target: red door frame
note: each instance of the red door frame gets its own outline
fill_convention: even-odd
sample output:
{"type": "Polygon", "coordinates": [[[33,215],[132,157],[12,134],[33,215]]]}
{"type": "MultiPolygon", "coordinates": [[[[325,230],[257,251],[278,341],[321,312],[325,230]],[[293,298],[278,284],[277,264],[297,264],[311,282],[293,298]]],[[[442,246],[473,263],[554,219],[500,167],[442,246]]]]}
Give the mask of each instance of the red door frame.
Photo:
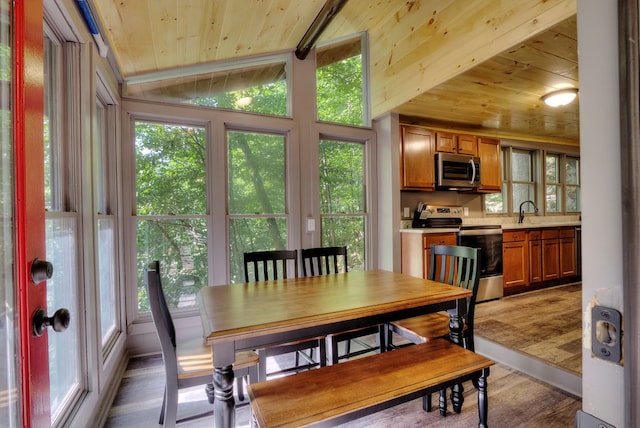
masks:
{"type": "Polygon", "coordinates": [[[43,0],[13,1],[13,88],[12,98],[15,175],[15,202],[14,221],[15,275],[19,301],[18,305],[20,336],[20,362],[22,423],[24,427],[39,427],[50,426],[49,374],[47,333],[35,338],[32,333],[31,318],[37,308],[46,309],[46,282],[35,285],[31,280],[30,272],[32,261],[37,258],[44,260],[46,255],[44,205],[44,166],[43,123],[44,93],[43,84],[43,0]]]}

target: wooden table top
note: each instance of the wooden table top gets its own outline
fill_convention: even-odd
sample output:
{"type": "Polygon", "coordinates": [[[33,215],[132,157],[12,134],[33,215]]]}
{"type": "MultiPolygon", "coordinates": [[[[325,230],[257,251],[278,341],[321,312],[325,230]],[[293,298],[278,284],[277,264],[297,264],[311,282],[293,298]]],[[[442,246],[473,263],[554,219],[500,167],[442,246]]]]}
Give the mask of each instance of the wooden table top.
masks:
{"type": "Polygon", "coordinates": [[[346,321],[466,298],[472,294],[469,290],[398,273],[381,270],[370,270],[361,272],[256,282],[250,283],[205,287],[197,294],[206,341],[209,345],[236,340],[318,326],[342,321],[346,321]]]}

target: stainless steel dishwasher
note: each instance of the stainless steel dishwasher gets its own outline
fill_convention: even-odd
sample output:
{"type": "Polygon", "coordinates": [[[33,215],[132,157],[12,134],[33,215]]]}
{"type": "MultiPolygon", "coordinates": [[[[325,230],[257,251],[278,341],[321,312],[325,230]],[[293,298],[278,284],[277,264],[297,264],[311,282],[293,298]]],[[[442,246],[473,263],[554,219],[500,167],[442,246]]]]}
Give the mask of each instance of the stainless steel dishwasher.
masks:
{"type": "Polygon", "coordinates": [[[461,227],[458,233],[458,244],[464,246],[472,247],[480,249],[480,280],[477,298],[477,302],[501,298],[504,294],[504,288],[502,258],[502,230],[500,225],[466,225],[461,227]]]}

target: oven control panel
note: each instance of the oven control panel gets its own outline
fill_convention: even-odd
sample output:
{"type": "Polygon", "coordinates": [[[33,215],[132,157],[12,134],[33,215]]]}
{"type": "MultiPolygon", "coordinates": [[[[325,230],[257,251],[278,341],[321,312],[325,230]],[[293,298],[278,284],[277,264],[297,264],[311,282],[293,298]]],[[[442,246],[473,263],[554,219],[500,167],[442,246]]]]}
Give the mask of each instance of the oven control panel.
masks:
{"type": "Polygon", "coordinates": [[[430,205],[426,205],[422,213],[426,212],[426,217],[439,218],[459,218],[463,217],[464,212],[463,207],[459,206],[448,206],[430,205]]]}

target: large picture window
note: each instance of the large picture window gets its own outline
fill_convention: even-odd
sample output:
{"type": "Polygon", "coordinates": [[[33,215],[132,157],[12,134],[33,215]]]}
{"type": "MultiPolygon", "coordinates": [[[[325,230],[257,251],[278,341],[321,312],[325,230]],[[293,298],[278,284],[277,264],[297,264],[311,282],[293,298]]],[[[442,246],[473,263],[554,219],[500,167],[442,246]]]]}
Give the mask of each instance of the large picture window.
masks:
{"type": "Polygon", "coordinates": [[[320,196],[322,239],[322,246],[347,246],[349,270],[364,270],[366,265],[366,210],[365,185],[366,181],[365,168],[365,145],[360,143],[326,140],[321,140],[319,150],[320,196]]]}
{"type": "MultiPolygon", "coordinates": [[[[71,112],[79,100],[65,91],[62,82],[77,77],[72,71],[78,63],[79,57],[75,44],[64,44],[52,35],[46,35],[44,41],[44,133],[43,137],[45,158],[44,163],[45,176],[44,191],[45,201],[46,259],[53,264],[53,276],[47,282],[47,307],[53,312],[58,308],[67,308],[72,316],[81,319],[84,311],[83,289],[80,285],[80,265],[78,258],[82,248],[80,229],[83,206],[78,201],[78,135],[72,131],[74,127],[68,125],[78,120],[71,112]]],[[[86,353],[79,322],[71,322],[63,334],[50,334],[48,338],[51,418],[52,427],[61,418],[65,409],[75,401],[85,386],[81,371],[86,353]]]]}
{"type": "Polygon", "coordinates": [[[155,100],[167,103],[193,104],[203,106],[281,116],[288,116],[289,81],[287,77],[288,60],[281,57],[274,57],[250,61],[240,62],[232,65],[206,66],[199,66],[181,70],[179,75],[167,77],[165,73],[157,77],[152,75],[129,79],[125,86],[125,91],[128,96],[155,100]]]}
{"type": "Polygon", "coordinates": [[[369,121],[364,98],[366,94],[366,88],[363,62],[362,38],[357,38],[320,46],[316,50],[316,64],[317,110],[318,120],[322,121],[361,126],[368,125],[369,121]]]}
{"type": "Polygon", "coordinates": [[[229,231],[230,261],[230,274],[231,282],[244,282],[243,263],[244,252],[287,249],[288,245],[287,216],[285,138],[281,135],[234,131],[227,132],[228,144],[227,155],[229,231]]]}
{"type": "Polygon", "coordinates": [[[97,249],[97,279],[99,291],[99,314],[103,353],[108,349],[121,330],[118,319],[121,307],[119,299],[119,279],[117,265],[117,237],[115,181],[115,147],[116,143],[115,108],[111,95],[98,77],[98,91],[96,99],[96,123],[93,141],[93,167],[97,249]]]}
{"type": "Polygon", "coordinates": [[[206,194],[206,133],[204,128],[191,126],[137,121],[135,126],[136,180],[136,235],[138,286],[138,311],[149,312],[149,303],[143,276],[144,269],[151,261],[160,260],[163,285],[168,305],[172,308],[190,308],[196,306],[195,297],[197,290],[208,283],[207,249],[206,194]]]}

